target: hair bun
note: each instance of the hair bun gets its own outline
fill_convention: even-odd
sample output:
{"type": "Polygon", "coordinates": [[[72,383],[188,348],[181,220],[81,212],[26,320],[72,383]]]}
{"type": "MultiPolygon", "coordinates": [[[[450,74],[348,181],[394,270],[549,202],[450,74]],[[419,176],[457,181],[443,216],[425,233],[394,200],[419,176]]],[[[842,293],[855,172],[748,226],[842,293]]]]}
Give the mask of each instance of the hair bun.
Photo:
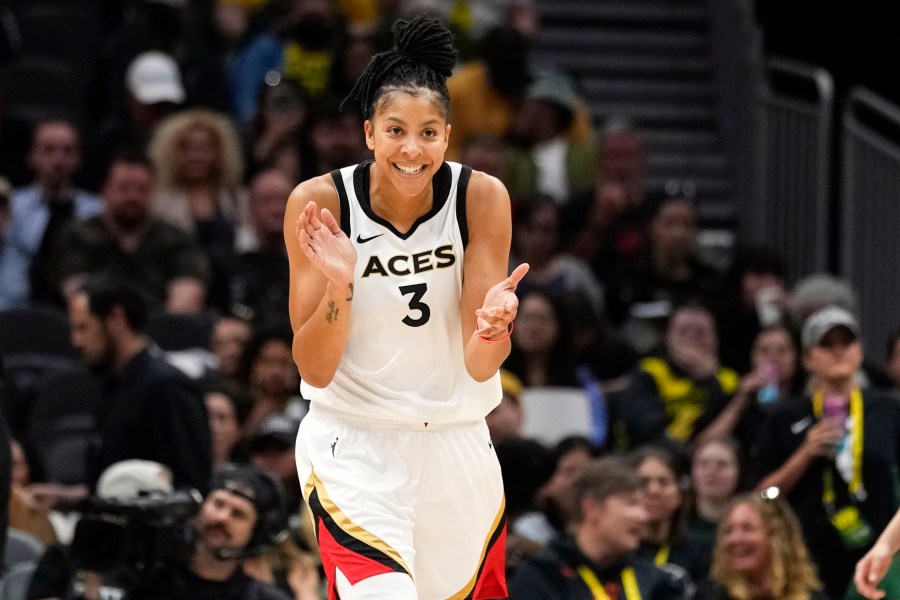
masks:
{"type": "Polygon", "coordinates": [[[456,63],[457,53],[453,43],[453,35],[439,20],[431,17],[419,16],[410,21],[401,20],[396,23],[393,33],[397,51],[425,64],[433,70],[444,77],[449,77],[456,63]]]}

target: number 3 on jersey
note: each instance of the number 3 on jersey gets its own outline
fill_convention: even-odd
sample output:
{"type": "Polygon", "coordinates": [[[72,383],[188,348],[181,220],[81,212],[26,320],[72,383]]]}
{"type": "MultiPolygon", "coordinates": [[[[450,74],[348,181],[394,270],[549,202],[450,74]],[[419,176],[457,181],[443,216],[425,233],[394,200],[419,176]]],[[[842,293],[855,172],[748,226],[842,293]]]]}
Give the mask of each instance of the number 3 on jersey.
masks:
{"type": "Polygon", "coordinates": [[[422,283],[398,287],[403,296],[413,295],[408,304],[410,309],[419,312],[418,318],[412,318],[409,314],[402,319],[403,323],[411,327],[418,327],[427,323],[430,318],[430,307],[421,301],[427,289],[427,285],[422,283]]]}

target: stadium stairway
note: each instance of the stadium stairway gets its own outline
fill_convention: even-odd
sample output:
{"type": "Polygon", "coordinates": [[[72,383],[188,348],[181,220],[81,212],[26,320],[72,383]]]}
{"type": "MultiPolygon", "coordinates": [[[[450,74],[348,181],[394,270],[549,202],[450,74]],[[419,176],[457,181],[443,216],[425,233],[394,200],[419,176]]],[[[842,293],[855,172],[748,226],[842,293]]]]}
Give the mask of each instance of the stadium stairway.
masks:
{"type": "Polygon", "coordinates": [[[701,225],[708,231],[733,230],[739,215],[738,205],[748,182],[739,179],[753,174],[733,168],[752,150],[752,133],[741,111],[751,110],[756,98],[740,88],[757,84],[745,63],[758,60],[753,43],[754,26],[748,10],[723,9],[719,0],[537,0],[542,22],[533,55],[538,64],[560,67],[578,79],[597,127],[613,117],[625,117],[642,133],[647,151],[646,190],[661,191],[669,180],[695,183],[701,225]]]}

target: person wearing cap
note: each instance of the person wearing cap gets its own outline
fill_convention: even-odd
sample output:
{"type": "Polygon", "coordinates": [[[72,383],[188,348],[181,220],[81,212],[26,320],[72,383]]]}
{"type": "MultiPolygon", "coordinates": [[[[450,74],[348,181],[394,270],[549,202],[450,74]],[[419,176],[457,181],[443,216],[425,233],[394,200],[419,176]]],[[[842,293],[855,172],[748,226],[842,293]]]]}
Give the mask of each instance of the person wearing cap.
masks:
{"type": "Polygon", "coordinates": [[[242,568],[242,560],[266,552],[281,540],[287,527],[287,518],[284,493],[280,483],[267,471],[250,466],[229,465],[213,475],[210,490],[200,507],[194,522],[197,537],[194,553],[186,565],[175,565],[165,570],[149,585],[149,589],[135,591],[135,597],[148,599],[165,598],[175,600],[285,600],[289,597],[276,587],[259,581],[246,574],[242,568]]]}
{"type": "Polygon", "coordinates": [[[807,543],[829,595],[841,599],[852,576],[854,565],[874,543],[876,534],[887,525],[897,508],[897,491],[900,487],[900,406],[888,393],[870,388],[860,389],[856,376],[864,358],[858,322],[853,313],[836,306],[825,306],[807,318],[802,330],[803,363],[811,378],[809,392],[802,401],[782,403],[775,410],[760,434],[760,472],[766,474],[759,483],[759,490],[777,485],[800,517],[807,543]]]}
{"type": "Polygon", "coordinates": [[[116,87],[122,90],[122,110],[109,111],[107,115],[99,124],[93,136],[89,141],[85,157],[84,179],[91,189],[101,187],[107,167],[115,154],[124,149],[145,148],[158,124],[186,102],[187,97],[180,68],[172,56],[156,49],[137,54],[125,67],[123,86],[121,82],[116,87]]]}
{"type": "Polygon", "coordinates": [[[268,470],[278,478],[285,487],[288,497],[288,504],[291,512],[297,512],[303,504],[302,493],[297,475],[297,467],[294,449],[301,420],[280,414],[273,414],[266,418],[253,435],[249,444],[250,463],[258,467],[268,470]]]}
{"type": "Polygon", "coordinates": [[[596,159],[593,138],[573,139],[569,134],[580,108],[584,103],[576,88],[575,83],[567,74],[555,71],[539,71],[526,89],[522,104],[514,114],[510,124],[509,136],[513,143],[514,149],[508,158],[509,162],[517,162],[520,166],[510,168],[517,173],[531,173],[534,179],[533,197],[550,197],[559,205],[566,205],[571,198],[588,192],[594,184],[596,159]]]}

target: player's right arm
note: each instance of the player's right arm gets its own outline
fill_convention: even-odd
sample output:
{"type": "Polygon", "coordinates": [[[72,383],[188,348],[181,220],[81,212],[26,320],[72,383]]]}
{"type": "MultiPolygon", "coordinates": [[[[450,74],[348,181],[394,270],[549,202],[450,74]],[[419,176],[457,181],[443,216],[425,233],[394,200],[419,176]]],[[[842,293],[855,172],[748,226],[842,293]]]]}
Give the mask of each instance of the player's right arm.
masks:
{"type": "Polygon", "coordinates": [[[290,267],[289,314],[294,334],[292,353],[301,378],[314,387],[325,387],[332,381],[348,339],[356,253],[351,241],[340,229],[339,199],[330,175],[323,175],[304,182],[297,186],[288,198],[284,226],[284,235],[290,267]]]}

